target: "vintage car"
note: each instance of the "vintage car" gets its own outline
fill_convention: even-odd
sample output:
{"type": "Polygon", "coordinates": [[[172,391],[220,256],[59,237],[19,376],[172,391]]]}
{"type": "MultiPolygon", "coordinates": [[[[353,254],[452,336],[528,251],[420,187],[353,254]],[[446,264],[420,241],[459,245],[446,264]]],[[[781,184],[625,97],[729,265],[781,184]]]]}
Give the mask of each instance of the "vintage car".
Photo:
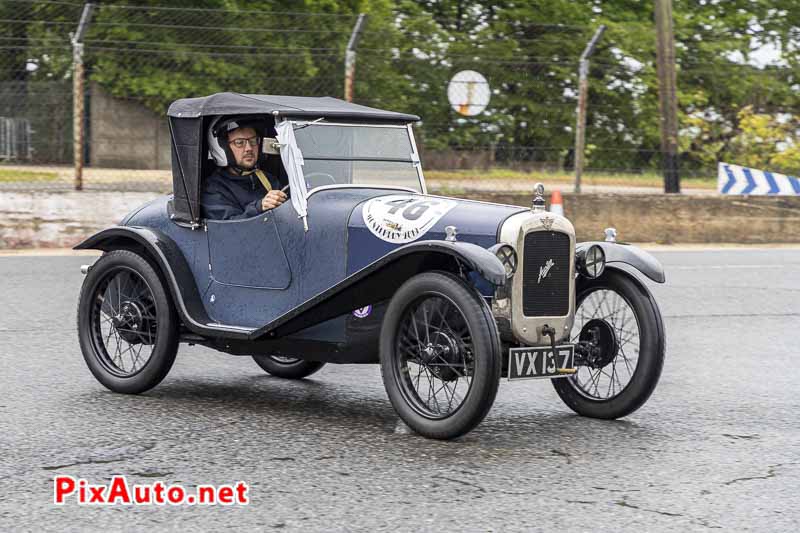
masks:
{"type": "Polygon", "coordinates": [[[128,214],[118,225],[101,231],[76,247],[105,252],[92,266],[85,266],[78,310],[78,334],[85,362],[96,378],[111,391],[134,394],[153,388],[169,373],[180,343],[203,345],[228,354],[252,356],[262,369],[279,378],[298,379],[311,375],[327,363],[379,363],[388,397],[401,419],[420,435],[441,439],[457,438],[475,427],[492,407],[501,379],[549,378],[566,405],[583,416],[610,419],[626,416],[646,402],[660,377],[665,353],[665,333],[658,305],[640,276],[664,283],[664,269],[649,253],[614,240],[613,230],[603,241],[577,243],[571,221],[546,210],[542,187],[537,187],[530,208],[428,195],[412,128],[417,116],[355,105],[338,99],[222,93],[175,101],[167,111],[172,148],[173,194],[155,199],[128,214]],[[214,169],[206,135],[212,121],[231,115],[265,122],[261,162],[287,184],[291,201],[245,220],[205,220],[201,204],[204,180],[214,169]]]}

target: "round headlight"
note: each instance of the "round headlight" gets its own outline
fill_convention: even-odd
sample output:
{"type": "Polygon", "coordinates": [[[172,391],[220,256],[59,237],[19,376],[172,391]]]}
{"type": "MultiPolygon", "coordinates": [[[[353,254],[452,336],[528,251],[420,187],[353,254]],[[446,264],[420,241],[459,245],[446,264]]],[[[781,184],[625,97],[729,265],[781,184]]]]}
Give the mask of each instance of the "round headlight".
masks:
{"type": "Polygon", "coordinates": [[[580,254],[578,261],[578,266],[581,273],[585,276],[592,279],[600,277],[603,274],[605,266],[605,255],[603,249],[597,245],[592,245],[580,254]]]}
{"type": "Polygon", "coordinates": [[[515,250],[511,245],[504,244],[494,248],[494,252],[505,268],[506,277],[511,278],[517,270],[517,255],[515,250]]]}

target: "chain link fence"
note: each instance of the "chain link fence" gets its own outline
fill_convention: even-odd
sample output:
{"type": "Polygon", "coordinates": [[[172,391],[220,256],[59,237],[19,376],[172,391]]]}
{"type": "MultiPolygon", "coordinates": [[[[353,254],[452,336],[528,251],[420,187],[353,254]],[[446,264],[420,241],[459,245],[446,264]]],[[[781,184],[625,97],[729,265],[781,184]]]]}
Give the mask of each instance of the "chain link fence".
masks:
{"type": "MultiPolygon", "coordinates": [[[[420,8],[409,14],[398,8],[386,13],[369,13],[357,44],[353,92],[353,102],[421,115],[416,133],[427,175],[435,179],[552,178],[568,182],[574,174],[579,57],[599,25],[544,24],[488,10],[449,18],[420,8]],[[448,85],[456,72],[477,71],[486,81],[488,104],[479,114],[464,116],[448,100],[448,85]]],[[[344,11],[319,13],[258,9],[227,9],[105,3],[96,5],[83,40],[83,64],[85,68],[83,178],[84,188],[118,190],[169,190],[169,138],[164,116],[168,104],[178,98],[228,91],[255,93],[342,97],[345,91],[345,52],[359,14],[344,11]]],[[[0,189],[48,188],[67,189],[73,187],[73,47],[70,40],[86,5],[80,2],[5,0],[0,11],[0,189]]],[[[615,176],[639,176],[643,185],[659,186],[661,162],[658,100],[653,47],[655,43],[652,24],[612,24],[590,62],[584,184],[607,183],[615,176]]],[[[709,181],[714,178],[717,159],[736,153],[743,113],[772,117],[788,136],[797,129],[797,65],[755,66],[720,53],[714,64],[691,58],[695,48],[724,41],[711,30],[677,32],[678,49],[686,51],[679,68],[679,84],[699,88],[681,101],[681,174],[685,178],[709,181]],[[736,79],[754,74],[770,81],[761,88],[749,85],[746,97],[736,94],[736,79]]],[[[451,96],[476,90],[474,83],[451,86],[451,96]]],[[[777,164],[791,171],[796,161],[790,158],[777,164]]],[[[739,40],[750,43],[754,36],[744,33],[739,40]]],[[[726,47],[737,38],[724,35],[726,47]]]]}

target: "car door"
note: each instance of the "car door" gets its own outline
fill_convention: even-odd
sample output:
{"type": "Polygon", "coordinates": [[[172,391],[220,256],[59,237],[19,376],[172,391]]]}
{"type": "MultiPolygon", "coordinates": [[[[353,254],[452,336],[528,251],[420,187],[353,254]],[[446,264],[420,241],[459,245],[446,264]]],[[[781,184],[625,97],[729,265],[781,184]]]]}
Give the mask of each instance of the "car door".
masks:
{"type": "Polygon", "coordinates": [[[229,221],[207,221],[211,276],[213,280],[220,284],[259,289],[283,290],[289,287],[292,277],[285,251],[272,213],[267,212],[249,219],[229,221]]]}

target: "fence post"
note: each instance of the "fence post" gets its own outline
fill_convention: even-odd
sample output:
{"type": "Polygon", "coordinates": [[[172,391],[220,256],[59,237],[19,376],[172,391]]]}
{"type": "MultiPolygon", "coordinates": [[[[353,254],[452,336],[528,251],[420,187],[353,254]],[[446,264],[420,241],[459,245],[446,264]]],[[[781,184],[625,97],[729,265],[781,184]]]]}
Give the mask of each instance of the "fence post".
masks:
{"type": "Polygon", "coordinates": [[[579,90],[577,112],[576,137],[575,144],[575,172],[574,193],[581,193],[581,180],[583,171],[585,155],[585,137],[588,89],[589,58],[593,53],[597,43],[606,29],[606,25],[601,25],[597,30],[580,57],[579,68],[579,90]]]}
{"type": "Polygon", "coordinates": [[[360,13],[355,24],[349,41],[346,49],[345,60],[345,74],[344,97],[347,102],[352,102],[354,77],[355,73],[356,53],[356,48],[362,29],[366,14],[360,13]]]}
{"type": "Polygon", "coordinates": [[[661,134],[661,145],[663,161],[664,189],[666,193],[680,193],[680,183],[678,161],[678,127],[677,104],[677,89],[675,63],[675,49],[672,16],[672,0],[655,0],[655,17],[657,37],[657,71],[659,83],[659,99],[661,134]]]}
{"type": "Polygon", "coordinates": [[[74,190],[83,190],[84,142],[84,121],[85,117],[84,100],[84,74],[83,53],[84,49],[83,38],[89,23],[94,5],[90,3],[86,3],[83,8],[82,14],[76,31],[72,37],[71,43],[73,48],[73,143],[74,165],[74,190]]]}

